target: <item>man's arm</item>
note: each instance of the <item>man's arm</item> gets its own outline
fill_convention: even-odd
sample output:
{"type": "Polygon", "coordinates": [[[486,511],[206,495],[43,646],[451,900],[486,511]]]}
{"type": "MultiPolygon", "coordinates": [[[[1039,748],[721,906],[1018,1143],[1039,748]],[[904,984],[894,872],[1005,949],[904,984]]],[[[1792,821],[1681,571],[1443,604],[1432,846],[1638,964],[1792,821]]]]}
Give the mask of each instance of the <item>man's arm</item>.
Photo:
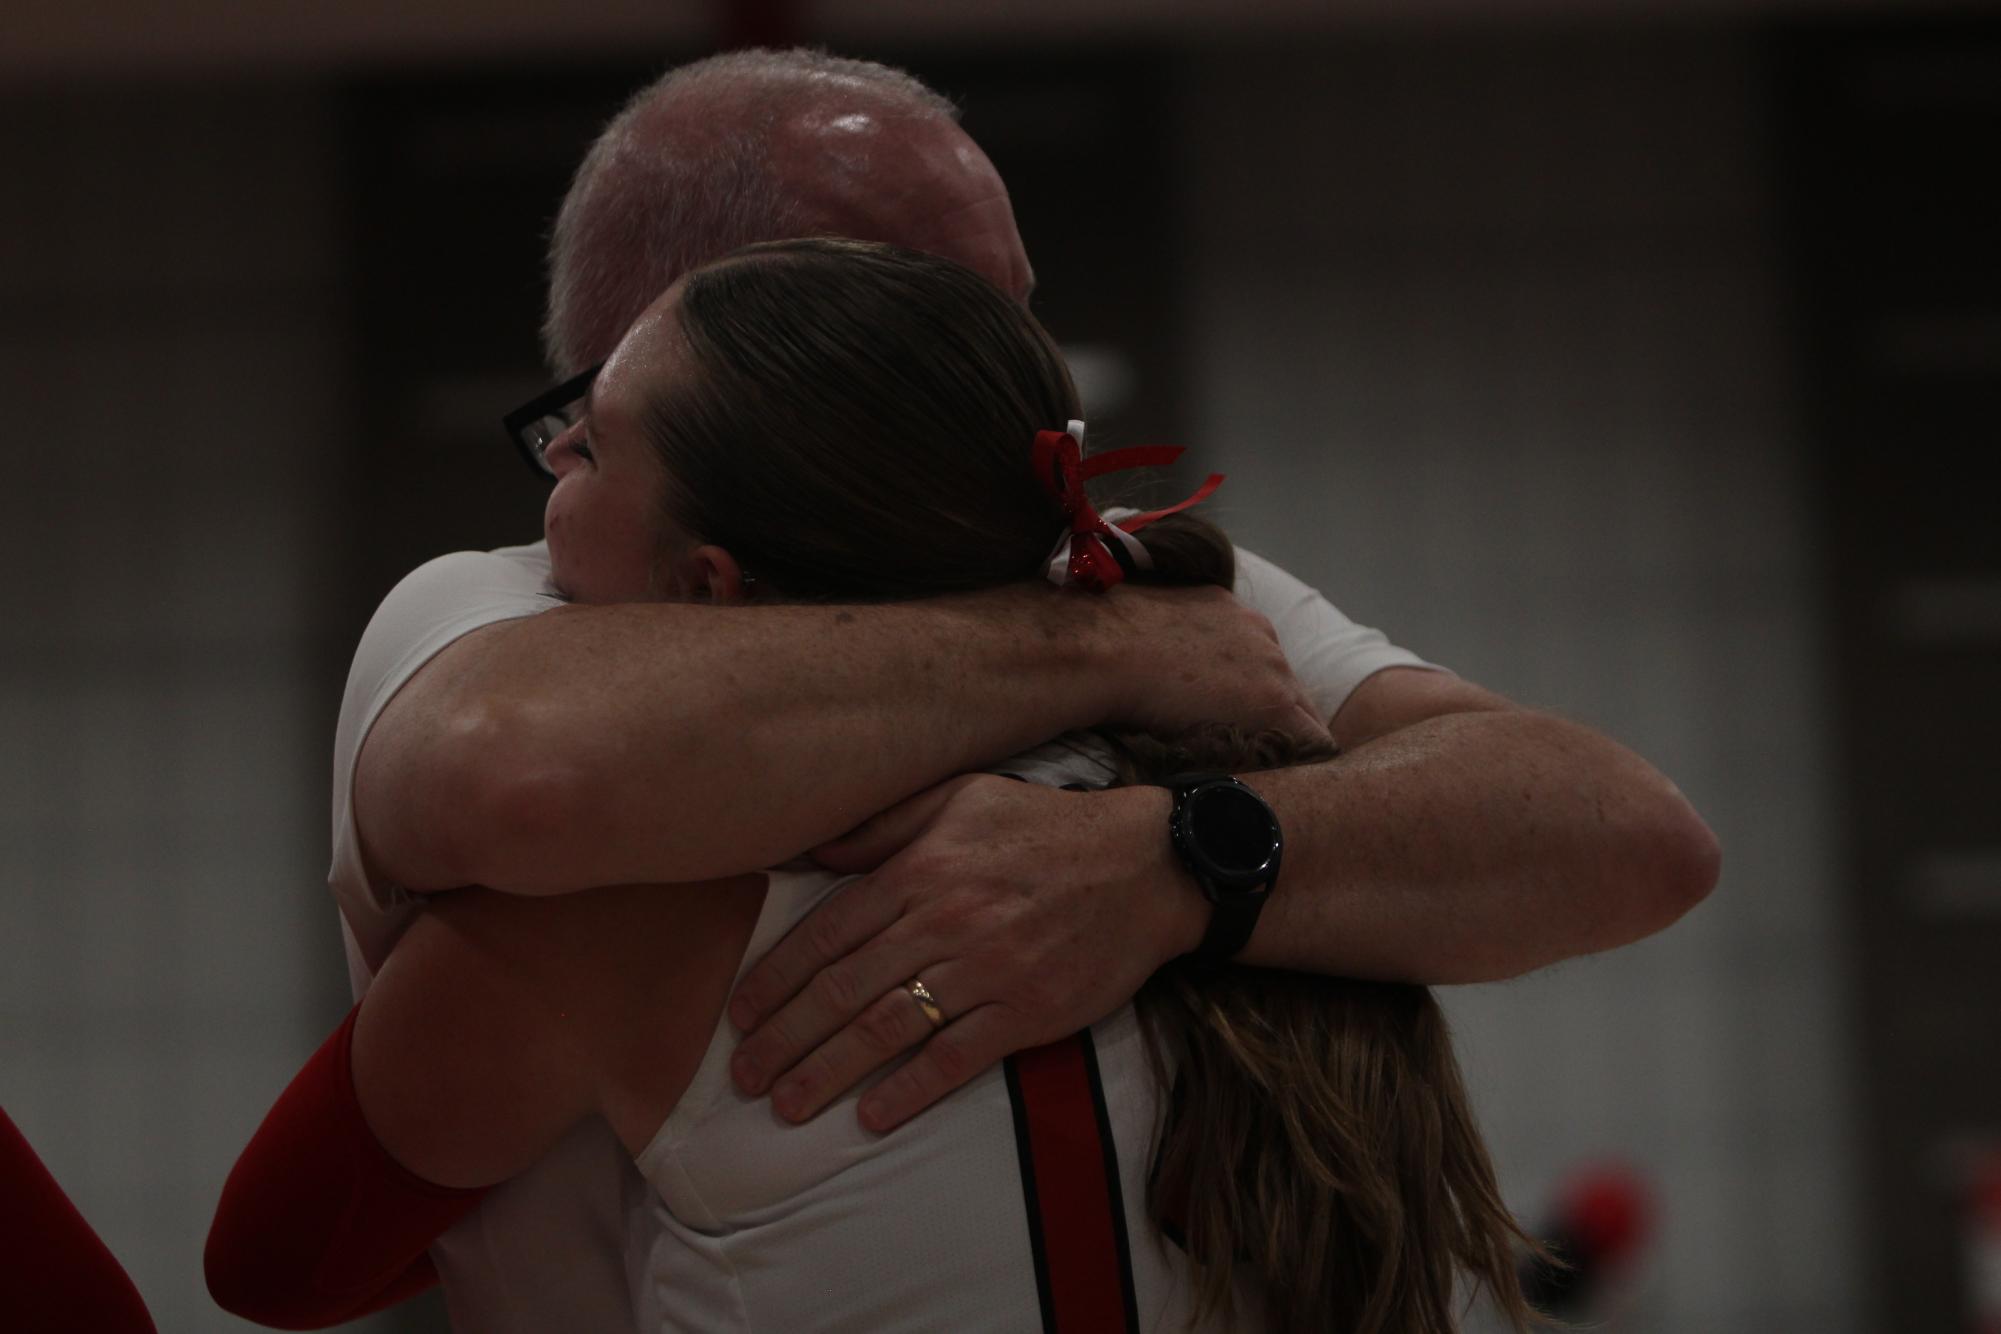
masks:
{"type": "MultiPolygon", "coordinates": [[[[1248,963],[1375,979],[1444,984],[1502,980],[1562,959],[1628,944],[1671,924],[1710,892],[1720,871],[1720,849],[1708,828],[1673,784],[1636,754],[1596,731],[1551,715],[1518,708],[1498,695],[1444,674],[1394,667],[1363,683],[1332,722],[1345,754],[1333,760],[1246,776],[1246,782],[1272,805],[1286,831],[1284,892],[1273,896],[1240,960],[1248,963]]],[[[1188,877],[1177,877],[1196,909],[1182,925],[1188,950],[1198,943],[1209,912],[1188,877]]],[[[1139,789],[1163,827],[1172,801],[1161,789],[1139,789]]],[[[1151,859],[1162,879],[1176,879],[1179,866],[1170,856],[1151,859]]]]}
{"type": "Polygon", "coordinates": [[[1318,726],[1267,622],[1220,590],[1123,589],[1109,599],[1034,584],[925,602],[875,606],[710,607],[679,604],[564,608],[475,630],[437,654],[394,695],[368,733],[355,771],[354,811],[372,872],[420,891],[477,883],[521,893],[559,892],[606,884],[704,879],[784,861],[949,774],[995,759],[1073,727],[1113,720],[1172,730],[1209,717],[1296,730],[1318,726]]]}
{"type": "MultiPolygon", "coordinates": [[[[1011,1051],[1045,1042],[1100,1019],[1132,996],[1155,968],[1199,943],[1209,910],[1166,840],[1170,795],[1150,786],[1074,795],[991,778],[963,778],[885,813],[821,855],[846,870],[880,867],[804,921],[744,979],[731,1014],[747,1030],[734,1072],[745,1091],[770,1090],[781,1114],[806,1117],[893,1054],[925,1041],[924,1049],[862,1100],[862,1119],[879,1129],[895,1125],[1011,1051]],[[936,1036],[899,986],[920,970],[951,1022],[936,1036]]],[[[1286,832],[1285,870],[1241,961],[1343,975],[1444,984],[1508,978],[1561,958],[1627,943],[1668,924],[1708,893],[1718,874],[1716,841],[1676,789],[1636,755],[1592,730],[1524,709],[1446,674],[1391,667],[1358,686],[1332,722],[1345,754],[1334,760],[1245,776],[1275,809],[1286,832]]]]}

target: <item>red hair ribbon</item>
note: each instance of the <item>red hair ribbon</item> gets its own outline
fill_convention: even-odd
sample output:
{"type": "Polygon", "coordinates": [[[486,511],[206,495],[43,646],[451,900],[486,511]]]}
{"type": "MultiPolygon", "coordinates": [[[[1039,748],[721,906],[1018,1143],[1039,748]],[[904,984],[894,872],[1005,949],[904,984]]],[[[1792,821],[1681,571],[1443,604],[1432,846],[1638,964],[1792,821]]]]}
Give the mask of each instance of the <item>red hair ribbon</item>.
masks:
{"type": "Polygon", "coordinates": [[[1082,452],[1083,422],[1071,420],[1066,431],[1039,431],[1034,438],[1031,463],[1038,480],[1070,517],[1069,531],[1060,537],[1048,563],[1048,577],[1057,584],[1076,583],[1096,593],[1106,592],[1125,578],[1125,569],[1105,540],[1118,541],[1138,568],[1152,568],[1146,549],[1130,534],[1158,519],[1188,509],[1213,494],[1225,477],[1212,473],[1195,493],[1175,505],[1130,517],[1115,525],[1098,514],[1085,492],[1085,482],[1112,472],[1171,464],[1186,451],[1181,446],[1139,446],[1110,451],[1084,459],[1082,452]]]}

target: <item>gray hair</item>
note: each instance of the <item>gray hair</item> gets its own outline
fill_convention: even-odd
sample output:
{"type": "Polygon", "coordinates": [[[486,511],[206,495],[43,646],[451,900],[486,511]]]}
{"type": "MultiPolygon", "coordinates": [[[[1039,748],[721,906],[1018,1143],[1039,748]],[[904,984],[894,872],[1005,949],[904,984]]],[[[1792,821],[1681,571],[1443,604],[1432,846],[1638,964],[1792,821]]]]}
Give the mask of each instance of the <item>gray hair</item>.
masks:
{"type": "Polygon", "coordinates": [[[688,270],[749,243],[796,238],[814,227],[794,188],[773,166],[773,130],[786,115],[808,104],[850,99],[911,114],[958,120],[958,107],[907,72],[882,64],[796,47],[788,50],[752,49],[717,55],[669,70],[635,95],[607,125],[585,157],[561,206],[550,236],[544,348],[553,370],[565,377],[604,353],[663,289],[688,270]],[[683,117],[668,134],[649,122],[671,105],[703,102],[727,114],[683,117]]]}

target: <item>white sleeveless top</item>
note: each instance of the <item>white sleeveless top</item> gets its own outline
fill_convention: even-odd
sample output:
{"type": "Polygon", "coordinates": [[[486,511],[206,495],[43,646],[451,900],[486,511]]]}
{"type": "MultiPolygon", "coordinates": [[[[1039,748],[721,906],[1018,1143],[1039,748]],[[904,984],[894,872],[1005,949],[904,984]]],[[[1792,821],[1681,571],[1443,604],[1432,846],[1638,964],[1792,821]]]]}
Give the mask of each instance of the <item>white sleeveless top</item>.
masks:
{"type": "MultiPolygon", "coordinates": [[[[1009,1059],[886,1136],[863,1130],[855,1106],[871,1080],[798,1127],[776,1116],[768,1100],[740,1095],[727,1072],[739,1036],[724,1016],[686,1093],[637,1160],[651,1191],[630,1212],[626,1255],[638,1330],[714,1334],[930,1331],[1178,1331],[1187,1329],[1193,1295],[1186,1258],[1145,1216],[1146,1186],[1162,1103],[1130,1003],[1082,1036],[1009,1059]]],[[[770,872],[766,900],[738,976],[822,900],[853,878],[795,866],[770,872]]],[[[1002,768],[1031,782],[1105,784],[1111,773],[1091,744],[1071,740],[1044,745],[1002,768]]],[[[1240,1286],[1239,1328],[1257,1328],[1240,1286]]],[[[1211,1334],[1229,1328],[1214,1316],[1193,1328],[1211,1334]]]]}

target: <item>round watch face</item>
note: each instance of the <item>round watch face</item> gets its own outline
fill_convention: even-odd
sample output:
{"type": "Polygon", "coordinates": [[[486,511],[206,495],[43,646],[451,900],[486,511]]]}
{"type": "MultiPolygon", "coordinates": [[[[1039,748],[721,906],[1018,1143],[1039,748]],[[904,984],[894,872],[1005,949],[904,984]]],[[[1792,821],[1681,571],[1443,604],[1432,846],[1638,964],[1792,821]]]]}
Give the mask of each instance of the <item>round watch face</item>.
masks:
{"type": "Polygon", "coordinates": [[[1189,799],[1186,818],[1195,848],[1221,875],[1243,877],[1258,872],[1270,864],[1279,836],[1278,826],[1265,804],[1252,794],[1234,786],[1218,785],[1198,790],[1189,799]]]}

